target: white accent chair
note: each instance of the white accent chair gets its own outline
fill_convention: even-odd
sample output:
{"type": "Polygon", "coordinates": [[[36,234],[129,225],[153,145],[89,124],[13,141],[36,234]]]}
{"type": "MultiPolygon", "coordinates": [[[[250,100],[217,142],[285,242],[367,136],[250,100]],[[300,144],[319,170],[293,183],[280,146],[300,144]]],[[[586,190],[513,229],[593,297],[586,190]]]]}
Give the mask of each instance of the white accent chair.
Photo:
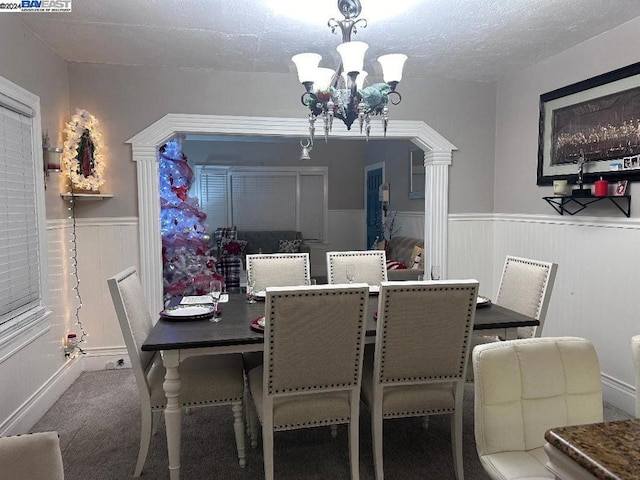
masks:
{"type": "Polygon", "coordinates": [[[64,480],[63,464],[58,434],[57,432],[40,432],[0,438],[0,474],[2,479],[9,480],[64,480]]]}
{"type": "Polygon", "coordinates": [[[346,272],[348,265],[354,265],[355,269],[355,276],[352,282],[365,283],[376,286],[387,280],[386,255],[384,250],[370,250],[366,251],[352,251],[330,252],[326,252],[327,274],[328,284],[337,284],[346,283],[348,280],[346,272]]]}
{"type": "MultiPolygon", "coordinates": [[[[497,293],[493,303],[497,304],[509,309],[536,319],[541,323],[536,327],[518,327],[517,332],[517,339],[540,337],[542,332],[557,271],[557,264],[513,256],[506,257],[497,293]]],[[[504,340],[495,336],[484,336],[477,334],[473,336],[472,350],[476,345],[504,340]]],[[[468,367],[467,376],[468,381],[473,381],[473,369],[468,367]]]]}
{"type": "Polygon", "coordinates": [[[462,433],[463,398],[470,343],[470,336],[473,326],[478,285],[478,280],[460,280],[456,281],[424,282],[403,281],[382,283],[379,299],[376,342],[374,360],[366,354],[362,385],[362,398],[372,413],[372,426],[375,473],[376,480],[383,480],[383,419],[423,416],[442,414],[451,414],[451,439],[455,473],[457,480],[463,480],[462,433]]]}
{"type": "Polygon", "coordinates": [[[637,418],[640,418],[640,335],[636,335],[631,338],[631,344],[632,352],[636,375],[636,404],[635,413],[637,418]]]}
{"type": "MultiPolygon", "coordinates": [[[[140,447],[134,477],[140,476],[147,457],[153,428],[154,419],[166,406],[166,399],[163,387],[165,369],[157,352],[142,351],[141,347],[153,326],[152,320],[147,308],[143,290],[135,268],[128,268],[107,281],[139,390],[142,421],[140,447]]],[[[208,406],[231,404],[233,413],[235,436],[240,467],[245,467],[245,446],[243,414],[243,394],[244,386],[242,356],[238,355],[218,355],[190,357],[180,363],[180,379],[182,384],[180,398],[183,409],[208,406]]]]}
{"type": "Polygon", "coordinates": [[[264,363],[248,372],[248,382],[256,413],[262,425],[265,480],[274,479],[274,431],[281,431],[330,425],[348,424],[351,480],[359,480],[359,401],[369,293],[367,284],[349,284],[294,287],[268,287],[266,293],[264,363]]]}
{"type": "Polygon", "coordinates": [[[251,254],[246,256],[247,266],[247,278],[248,284],[253,284],[254,291],[264,291],[267,287],[286,286],[297,286],[310,284],[310,266],[309,253],[276,253],[274,254],[251,254]]]}
{"type": "Polygon", "coordinates": [[[601,422],[603,418],[603,405],[599,363],[593,344],[586,339],[573,337],[546,337],[490,343],[478,346],[473,351],[472,357],[475,380],[475,435],[477,451],[482,465],[490,477],[495,480],[528,479],[554,479],[553,475],[544,467],[547,460],[544,450],[546,430],[555,427],[601,422]]]}

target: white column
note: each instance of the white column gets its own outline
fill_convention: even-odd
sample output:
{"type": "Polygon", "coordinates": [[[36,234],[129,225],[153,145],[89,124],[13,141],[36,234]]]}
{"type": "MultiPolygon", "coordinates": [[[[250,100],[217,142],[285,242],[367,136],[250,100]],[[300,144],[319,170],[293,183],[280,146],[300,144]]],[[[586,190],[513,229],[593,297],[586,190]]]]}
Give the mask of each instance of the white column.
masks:
{"type": "Polygon", "coordinates": [[[137,167],[139,234],[140,264],[140,275],[145,294],[148,301],[149,310],[155,322],[157,316],[155,314],[163,309],[162,260],[162,248],[160,226],[160,206],[158,161],[156,147],[137,145],[133,144],[133,157],[137,167]]]}
{"type": "Polygon", "coordinates": [[[425,244],[425,275],[429,276],[432,265],[439,265],[441,270],[441,279],[447,279],[448,205],[448,170],[451,163],[451,150],[445,151],[432,150],[425,152],[425,230],[424,234],[425,244]]]}

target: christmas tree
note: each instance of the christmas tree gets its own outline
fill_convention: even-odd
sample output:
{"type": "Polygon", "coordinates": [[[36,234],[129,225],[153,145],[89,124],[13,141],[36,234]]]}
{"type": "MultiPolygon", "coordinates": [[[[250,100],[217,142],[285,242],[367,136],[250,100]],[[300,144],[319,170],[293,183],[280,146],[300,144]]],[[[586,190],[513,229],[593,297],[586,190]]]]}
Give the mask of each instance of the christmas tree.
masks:
{"type": "Polygon", "coordinates": [[[216,259],[209,254],[211,237],[206,233],[206,215],[199,207],[197,198],[189,197],[188,193],[194,174],[183,153],[180,137],[168,142],[159,149],[159,174],[161,210],[161,226],[163,265],[163,282],[165,299],[175,296],[194,295],[202,295],[209,292],[210,281],[223,278],[216,273],[216,259]]]}

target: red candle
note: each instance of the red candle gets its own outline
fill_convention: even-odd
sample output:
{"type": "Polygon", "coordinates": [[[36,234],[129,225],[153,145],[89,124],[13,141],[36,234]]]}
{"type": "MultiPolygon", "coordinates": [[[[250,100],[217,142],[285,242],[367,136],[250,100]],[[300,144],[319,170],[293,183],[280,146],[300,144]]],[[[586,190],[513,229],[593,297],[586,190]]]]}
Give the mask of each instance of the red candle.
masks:
{"type": "Polygon", "coordinates": [[[609,187],[608,181],[602,180],[602,177],[600,177],[600,180],[595,182],[595,196],[601,197],[608,196],[608,185],[609,187]]]}

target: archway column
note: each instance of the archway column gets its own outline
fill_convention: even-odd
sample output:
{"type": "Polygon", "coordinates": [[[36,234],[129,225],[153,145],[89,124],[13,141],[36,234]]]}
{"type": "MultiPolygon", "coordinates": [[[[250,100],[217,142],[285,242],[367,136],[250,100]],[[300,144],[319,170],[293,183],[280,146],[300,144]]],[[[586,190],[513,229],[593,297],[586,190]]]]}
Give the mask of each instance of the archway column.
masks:
{"type": "Polygon", "coordinates": [[[424,261],[426,277],[430,275],[432,265],[440,265],[441,279],[447,279],[448,209],[448,175],[452,157],[451,151],[431,151],[425,152],[424,160],[425,172],[425,217],[424,234],[426,255],[424,261]]]}
{"type": "MultiPolygon", "coordinates": [[[[190,114],[167,114],[128,140],[132,147],[133,159],[136,163],[137,174],[139,225],[140,275],[151,315],[163,309],[163,288],[158,157],[158,148],[177,134],[204,134],[285,137],[295,136],[303,138],[308,135],[308,122],[303,118],[249,117],[190,114]]],[[[425,150],[425,246],[428,253],[424,267],[430,269],[431,264],[441,265],[443,278],[446,278],[448,194],[448,168],[451,163],[451,152],[457,148],[423,121],[392,120],[385,138],[408,140],[425,150]]],[[[330,137],[364,138],[356,132],[335,128],[330,137]]],[[[381,140],[384,136],[381,128],[372,130],[370,138],[381,140]]]]}

